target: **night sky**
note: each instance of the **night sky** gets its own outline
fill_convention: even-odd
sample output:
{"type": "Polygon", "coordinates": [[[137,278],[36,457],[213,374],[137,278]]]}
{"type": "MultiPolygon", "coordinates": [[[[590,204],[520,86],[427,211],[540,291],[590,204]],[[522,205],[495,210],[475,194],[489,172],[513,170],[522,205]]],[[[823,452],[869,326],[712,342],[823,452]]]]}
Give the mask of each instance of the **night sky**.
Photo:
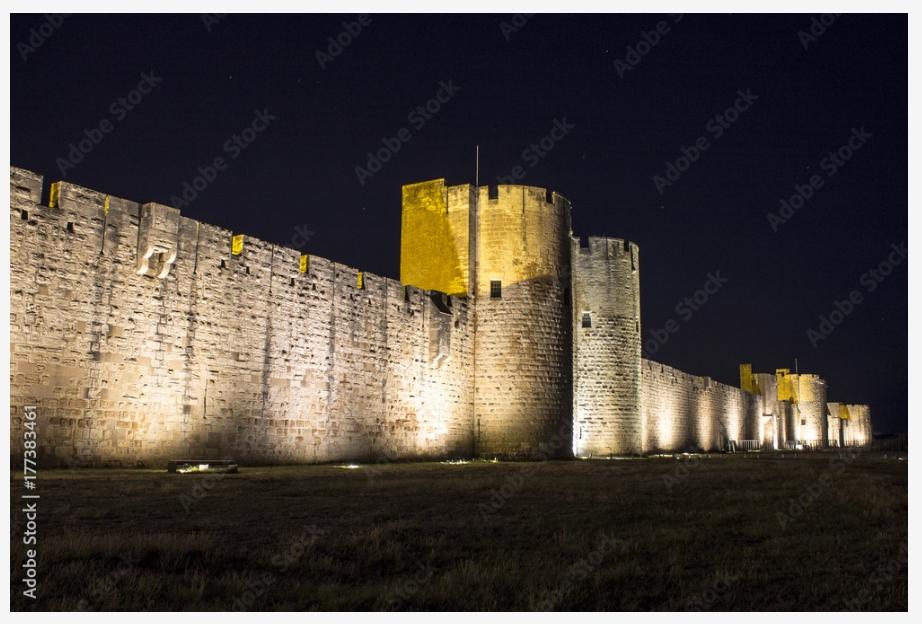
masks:
{"type": "Polygon", "coordinates": [[[829,401],[870,403],[876,431],[899,432],[907,430],[907,269],[902,255],[891,251],[907,242],[907,17],[844,15],[809,35],[814,16],[611,15],[607,16],[373,16],[264,16],[229,15],[222,17],[182,16],[70,16],[54,29],[43,15],[11,16],[11,163],[43,174],[130,199],[178,205],[184,215],[392,277],[399,277],[400,185],[445,176],[449,184],[474,183],[475,145],[480,143],[480,184],[518,173],[519,183],[552,188],[570,199],[575,233],[628,238],[640,245],[643,329],[647,358],[738,386],[738,363],[751,361],[758,372],[788,367],[821,374],[829,383],[829,401]],[[226,165],[191,201],[182,198],[183,189],[220,156],[226,165]],[[702,305],[684,303],[708,282],[722,284],[702,305]],[[87,136],[100,138],[84,156],[70,149],[87,136]],[[857,296],[847,314],[832,313],[854,290],[857,296]],[[369,166],[369,153],[384,149],[387,162],[369,166]],[[779,223],[782,201],[799,207],[779,223]]]}

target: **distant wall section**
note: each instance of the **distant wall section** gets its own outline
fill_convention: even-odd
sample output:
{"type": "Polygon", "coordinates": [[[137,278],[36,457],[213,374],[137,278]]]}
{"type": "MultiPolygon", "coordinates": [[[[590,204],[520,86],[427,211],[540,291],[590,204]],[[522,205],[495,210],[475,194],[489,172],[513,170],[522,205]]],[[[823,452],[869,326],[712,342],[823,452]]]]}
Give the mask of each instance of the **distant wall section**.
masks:
{"type": "Polygon", "coordinates": [[[762,410],[761,399],[739,388],[716,382],[710,378],[694,376],[665,365],[644,359],[642,363],[642,381],[641,390],[645,435],[644,452],[691,450],[712,451],[726,448],[729,441],[751,440],[756,433],[750,429],[762,410]]]}

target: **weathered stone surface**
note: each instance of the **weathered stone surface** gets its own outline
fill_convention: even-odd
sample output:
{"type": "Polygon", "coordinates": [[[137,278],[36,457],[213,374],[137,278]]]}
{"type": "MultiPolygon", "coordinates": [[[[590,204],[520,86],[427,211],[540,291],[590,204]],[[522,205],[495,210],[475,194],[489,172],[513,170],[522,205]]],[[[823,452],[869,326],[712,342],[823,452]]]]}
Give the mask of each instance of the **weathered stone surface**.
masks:
{"type": "Polygon", "coordinates": [[[572,455],[572,352],[569,302],[565,299],[569,283],[570,257],[568,241],[570,228],[569,202],[560,195],[547,193],[544,189],[514,185],[500,185],[491,199],[488,187],[481,187],[477,207],[476,240],[476,313],[475,390],[476,452],[481,455],[566,457],[572,455]],[[491,293],[492,282],[500,283],[501,292],[498,298],[491,293]]]}
{"type": "Polygon", "coordinates": [[[642,398],[639,272],[639,250],[637,245],[620,239],[590,237],[585,248],[577,238],[572,241],[573,284],[574,452],[579,457],[636,454],[644,453],[642,398]]]}
{"type": "Polygon", "coordinates": [[[644,359],[642,365],[642,399],[645,427],[645,452],[684,450],[714,450],[727,448],[727,441],[753,439],[752,423],[762,407],[759,397],[749,394],[738,388],[719,383],[707,377],[693,376],[668,366],[644,359]]]}
{"type": "Polygon", "coordinates": [[[298,272],[299,252],[247,237],[242,255],[230,255],[231,231],[184,218],[169,208],[157,226],[159,246],[170,244],[169,223],[174,223],[176,256],[169,271],[136,272],[145,206],[111,197],[108,215],[104,211],[105,195],[64,182],[56,209],[40,205],[42,181],[38,175],[16,168],[11,170],[11,422],[15,456],[20,442],[23,405],[38,404],[40,447],[44,461],[89,464],[154,464],[178,457],[235,458],[248,462],[316,462],[352,459],[435,457],[470,454],[472,446],[472,343],[467,299],[453,298],[439,308],[426,292],[365,272],[363,288],[357,288],[356,269],[312,256],[307,274],[298,272]]]}
{"type": "Polygon", "coordinates": [[[869,408],[867,405],[847,404],[832,402],[828,404],[827,419],[829,446],[862,446],[872,442],[872,434],[869,408]]]}
{"type": "MultiPolygon", "coordinates": [[[[104,465],[162,464],[173,458],[233,458],[245,463],[415,459],[467,455],[531,457],[601,456],[687,449],[715,450],[740,439],[770,444],[830,439],[825,382],[815,375],[797,375],[799,401],[779,400],[775,375],[755,374],[758,392],[747,392],[640,358],[639,248],[621,239],[590,238],[586,248],[571,236],[569,202],[558,194],[518,184],[495,187],[445,186],[442,180],[405,188],[402,269],[406,284],[312,255],[301,273],[300,252],[246,236],[240,254],[231,253],[232,231],[183,217],[179,210],[158,204],[143,205],[64,182],[57,183],[54,208],[42,204],[42,177],[24,169],[10,168],[11,457],[21,459],[24,406],[36,405],[41,462],[104,465]],[[417,288],[414,280],[443,287],[453,295],[417,288]]],[[[857,444],[871,441],[868,406],[851,405],[846,439],[857,444]]]]}

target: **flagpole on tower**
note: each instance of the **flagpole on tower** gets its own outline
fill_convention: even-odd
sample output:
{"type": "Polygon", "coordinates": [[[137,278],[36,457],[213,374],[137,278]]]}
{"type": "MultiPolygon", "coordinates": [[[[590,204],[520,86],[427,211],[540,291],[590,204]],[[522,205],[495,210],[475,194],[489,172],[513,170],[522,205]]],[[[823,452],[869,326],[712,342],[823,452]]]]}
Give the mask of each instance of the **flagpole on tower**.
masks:
{"type": "Polygon", "coordinates": [[[478,196],[479,194],[479,143],[475,149],[475,186],[478,190],[478,196]]]}

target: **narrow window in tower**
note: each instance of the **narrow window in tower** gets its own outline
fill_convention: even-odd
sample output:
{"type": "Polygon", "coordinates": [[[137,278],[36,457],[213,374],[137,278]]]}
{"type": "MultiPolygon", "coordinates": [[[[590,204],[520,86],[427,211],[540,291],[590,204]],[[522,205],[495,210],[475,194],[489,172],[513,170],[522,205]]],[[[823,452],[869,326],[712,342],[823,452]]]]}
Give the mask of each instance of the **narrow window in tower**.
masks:
{"type": "Polygon", "coordinates": [[[502,294],[502,284],[500,280],[491,280],[490,285],[490,299],[497,299],[501,298],[502,294]]]}
{"type": "Polygon", "coordinates": [[[582,328],[591,328],[592,324],[591,313],[589,312],[584,312],[582,315],[582,328]]]}
{"type": "Polygon", "coordinates": [[[805,426],[806,425],[806,421],[805,419],[801,419],[801,426],[805,426]]]}

